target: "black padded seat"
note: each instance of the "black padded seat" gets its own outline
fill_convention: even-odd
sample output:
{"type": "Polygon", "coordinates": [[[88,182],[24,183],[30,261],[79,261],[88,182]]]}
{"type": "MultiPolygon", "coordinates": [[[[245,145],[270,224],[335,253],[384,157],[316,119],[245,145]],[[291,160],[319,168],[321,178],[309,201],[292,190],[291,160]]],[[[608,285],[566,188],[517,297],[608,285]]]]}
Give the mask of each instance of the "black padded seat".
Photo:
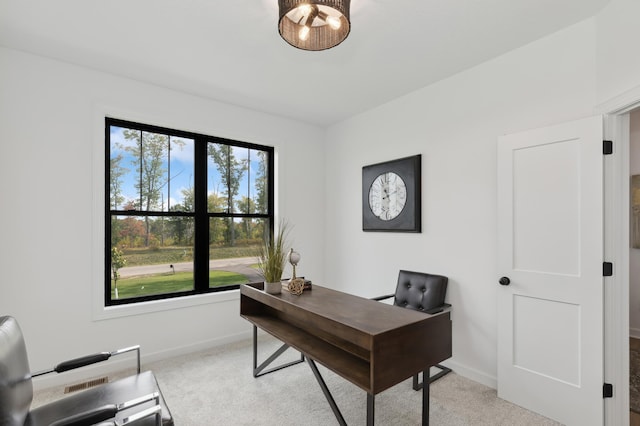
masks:
{"type": "Polygon", "coordinates": [[[418,272],[400,270],[394,299],[394,305],[428,313],[432,313],[435,310],[441,310],[449,305],[445,304],[445,299],[448,281],[448,278],[444,276],[418,272]]]}
{"type": "MultiPolygon", "coordinates": [[[[134,399],[142,395],[150,394],[157,391],[160,393],[160,403],[163,415],[162,420],[163,426],[172,426],[174,423],[153,373],[149,371],[145,371],[138,374],[71,394],[74,398],[66,397],[30,411],[24,424],[26,426],[48,425],[70,413],[78,413],[93,410],[96,406],[96,401],[125,401],[134,399]]],[[[118,413],[115,418],[119,421],[128,416],[145,408],[153,406],[153,400],[141,405],[118,413]]],[[[148,417],[135,423],[136,425],[153,426],[155,422],[153,417],[148,417]]]]}

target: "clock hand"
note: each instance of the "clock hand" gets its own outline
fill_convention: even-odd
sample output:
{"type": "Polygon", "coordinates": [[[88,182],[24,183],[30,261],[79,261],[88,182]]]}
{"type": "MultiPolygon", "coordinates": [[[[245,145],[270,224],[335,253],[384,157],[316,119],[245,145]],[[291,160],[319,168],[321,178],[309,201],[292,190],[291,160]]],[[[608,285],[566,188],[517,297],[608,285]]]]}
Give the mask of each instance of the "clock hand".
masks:
{"type": "Polygon", "coordinates": [[[389,193],[386,191],[385,190],[386,196],[383,196],[382,199],[389,199],[389,196],[394,194],[397,192],[395,191],[394,191],[390,193],[389,193]]]}

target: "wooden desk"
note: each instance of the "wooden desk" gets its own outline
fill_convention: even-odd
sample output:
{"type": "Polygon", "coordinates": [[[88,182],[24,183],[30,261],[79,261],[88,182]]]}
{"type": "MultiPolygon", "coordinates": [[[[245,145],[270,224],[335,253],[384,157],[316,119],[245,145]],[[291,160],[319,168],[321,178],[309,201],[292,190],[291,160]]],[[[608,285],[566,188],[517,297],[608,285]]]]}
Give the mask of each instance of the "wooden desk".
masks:
{"type": "MultiPolygon", "coordinates": [[[[428,424],[429,368],[450,357],[452,352],[450,311],[430,315],[382,303],[315,285],[313,289],[298,296],[286,292],[276,295],[268,294],[261,290],[262,284],[241,285],[240,312],[241,316],[303,354],[311,361],[316,361],[367,392],[367,424],[373,424],[374,410],[374,395],[420,372],[425,372],[423,395],[423,424],[428,424]]],[[[328,399],[332,403],[325,386],[323,390],[328,399]]],[[[315,375],[317,370],[310,362],[315,375]]],[[[339,421],[343,423],[338,415],[334,409],[339,421]]]]}

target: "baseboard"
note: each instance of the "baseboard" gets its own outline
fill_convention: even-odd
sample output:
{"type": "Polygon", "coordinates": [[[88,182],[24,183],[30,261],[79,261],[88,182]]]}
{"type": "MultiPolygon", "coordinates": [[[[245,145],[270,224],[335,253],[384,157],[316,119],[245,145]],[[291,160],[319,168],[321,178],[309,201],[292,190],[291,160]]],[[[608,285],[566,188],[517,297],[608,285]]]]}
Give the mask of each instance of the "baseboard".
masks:
{"type": "Polygon", "coordinates": [[[197,352],[239,341],[249,339],[251,336],[251,328],[248,331],[231,335],[225,336],[196,343],[184,346],[178,347],[156,352],[150,354],[146,354],[143,358],[142,364],[149,363],[197,352]]]}
{"type": "Polygon", "coordinates": [[[443,365],[447,367],[452,369],[454,373],[489,387],[493,389],[497,389],[497,379],[495,376],[491,376],[483,372],[473,368],[466,366],[455,361],[451,359],[441,363],[443,365]]]}
{"type": "MultiPolygon", "coordinates": [[[[53,373],[38,377],[33,379],[34,392],[46,389],[69,385],[105,375],[112,375],[119,372],[131,370],[134,373],[136,365],[135,353],[133,352],[112,358],[106,362],[92,365],[60,374],[53,373]]],[[[145,365],[150,363],[184,355],[243,340],[248,340],[251,336],[251,331],[246,331],[241,333],[208,340],[184,346],[164,350],[151,353],[145,353],[143,348],[141,355],[141,369],[145,371],[145,365]]]]}

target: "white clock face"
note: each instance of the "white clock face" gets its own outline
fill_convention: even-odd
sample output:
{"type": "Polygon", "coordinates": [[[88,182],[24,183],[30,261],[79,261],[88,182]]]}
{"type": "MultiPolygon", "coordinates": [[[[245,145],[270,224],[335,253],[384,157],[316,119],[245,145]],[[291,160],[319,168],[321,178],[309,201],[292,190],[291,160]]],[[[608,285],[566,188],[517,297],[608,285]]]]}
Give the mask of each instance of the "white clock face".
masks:
{"type": "Polygon", "coordinates": [[[398,175],[392,172],[385,172],[376,177],[369,190],[369,206],[373,214],[380,219],[384,221],[388,221],[394,219],[401,213],[405,206],[407,199],[406,185],[402,178],[398,175]]]}

